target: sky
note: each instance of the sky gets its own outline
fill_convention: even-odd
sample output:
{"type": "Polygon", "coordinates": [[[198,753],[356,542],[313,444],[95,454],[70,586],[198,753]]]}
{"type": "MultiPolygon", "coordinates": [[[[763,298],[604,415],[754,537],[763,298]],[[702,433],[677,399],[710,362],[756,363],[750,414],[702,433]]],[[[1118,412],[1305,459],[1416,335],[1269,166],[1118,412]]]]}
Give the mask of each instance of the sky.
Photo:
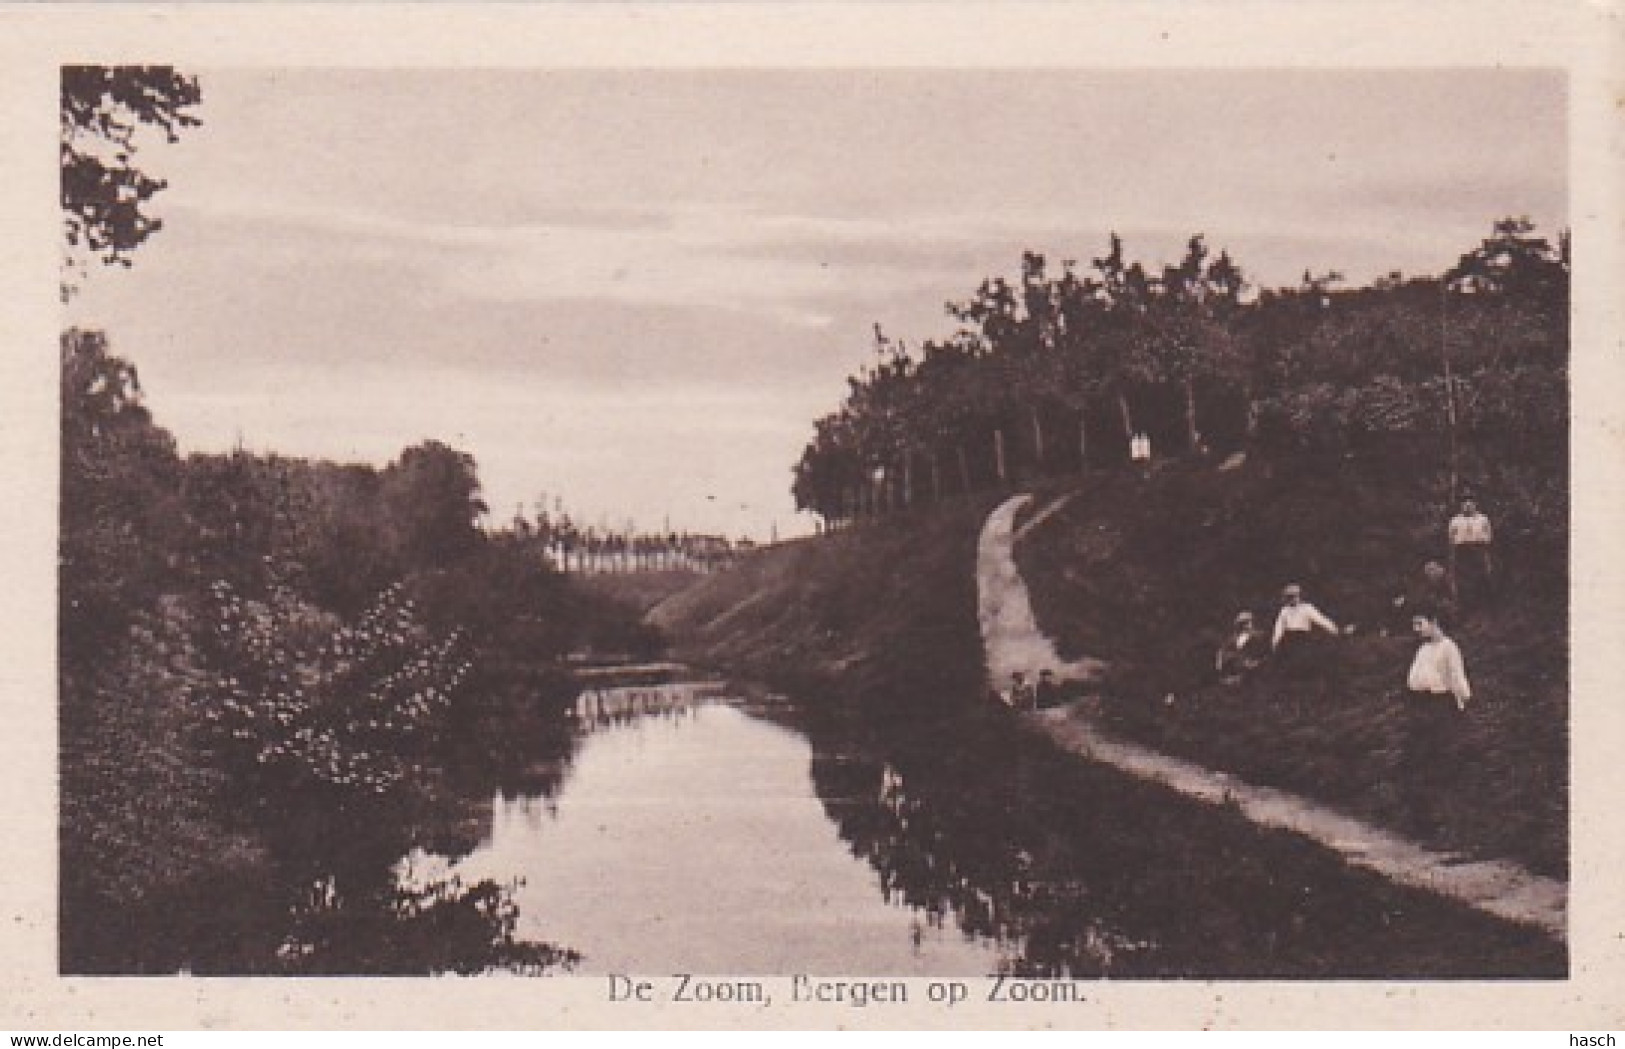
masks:
{"type": "Polygon", "coordinates": [[[92,269],[67,307],[69,323],[106,329],[115,352],[137,363],[149,406],[186,451],[256,450],[382,465],[427,438],[473,454],[496,525],[545,502],[584,523],[768,538],[812,530],[789,496],[791,470],[818,417],[838,407],[849,375],[872,358],[873,324],[912,345],[954,331],[943,304],[968,297],[984,277],[1015,274],[1023,250],[1086,263],[1119,231],[1129,256],[1155,266],[1176,260],[1192,233],[1230,252],[1256,286],[1295,284],[1304,270],[1341,272],[1354,284],[1391,272],[1438,274],[1486,235],[1496,217],[1527,214],[1548,237],[1568,224],[1565,88],[1561,74],[1522,70],[1332,71],[624,70],[199,70],[202,124],[174,144],[146,143],[138,163],[171,183],[151,206],[165,227],[135,253],[133,268],[92,269]]]}

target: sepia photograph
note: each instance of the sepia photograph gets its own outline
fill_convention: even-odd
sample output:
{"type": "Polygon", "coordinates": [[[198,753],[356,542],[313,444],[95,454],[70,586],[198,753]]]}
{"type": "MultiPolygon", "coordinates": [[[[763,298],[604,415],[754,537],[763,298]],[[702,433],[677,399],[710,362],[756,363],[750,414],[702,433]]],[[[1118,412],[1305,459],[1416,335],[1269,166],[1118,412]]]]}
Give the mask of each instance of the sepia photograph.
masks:
{"type": "Polygon", "coordinates": [[[54,978],[240,978],[298,989],[301,977],[461,977],[456,986],[584,986],[597,1007],[829,1008],[841,1024],[961,995],[986,1009],[1081,1011],[1122,985],[1458,988],[1559,993],[1589,965],[1576,951],[1577,822],[1576,477],[1575,245],[1589,216],[1575,198],[1575,72],[1556,64],[766,62],[236,60],[192,46],[113,60],[94,48],[50,63],[59,96],[53,578],[54,978]]]}

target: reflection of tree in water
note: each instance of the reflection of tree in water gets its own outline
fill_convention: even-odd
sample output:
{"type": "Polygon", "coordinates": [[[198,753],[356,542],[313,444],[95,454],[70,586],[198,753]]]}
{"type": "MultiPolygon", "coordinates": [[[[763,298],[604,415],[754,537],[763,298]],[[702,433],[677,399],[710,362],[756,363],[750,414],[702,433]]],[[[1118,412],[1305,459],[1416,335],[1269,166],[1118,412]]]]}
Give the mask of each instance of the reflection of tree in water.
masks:
{"type": "Polygon", "coordinates": [[[882,768],[879,804],[891,817],[891,835],[875,849],[884,894],[923,910],[936,925],[953,916],[964,934],[988,939],[1017,952],[1012,967],[1022,973],[1053,975],[1079,971],[1109,973],[1118,954],[1142,947],[1108,928],[1101,919],[1088,917],[1086,890],[1077,878],[1053,877],[1046,857],[1036,856],[1015,840],[989,840],[981,852],[965,859],[941,848],[950,832],[928,802],[910,793],[899,770],[888,764],[882,768]],[[1058,929],[1056,919],[1065,916],[1077,919],[1058,929]]]}
{"type": "MultiPolygon", "coordinates": [[[[512,667],[502,667],[486,681],[476,681],[471,691],[480,696],[448,729],[446,744],[449,793],[433,792],[452,804],[442,810],[441,830],[458,824],[455,813],[459,805],[472,833],[479,834],[480,810],[496,792],[551,797],[557,793],[568,774],[580,741],[571,716],[580,690],[568,675],[548,669],[539,674],[512,667]]],[[[477,846],[477,838],[458,849],[453,842],[434,851],[462,854],[477,846]]]]}
{"type": "Polygon", "coordinates": [[[448,752],[457,755],[440,776],[428,778],[420,790],[369,801],[348,811],[309,805],[292,806],[278,825],[277,855],[286,857],[278,872],[282,898],[291,900],[288,927],[274,951],[281,971],[306,974],[401,974],[439,972],[475,973],[496,969],[535,973],[572,965],[578,956],[567,949],[515,939],[519,911],[512,897],[517,885],[484,880],[470,883],[443,871],[425,876],[411,867],[413,858],[432,854],[448,865],[478,848],[491,833],[495,797],[536,799],[550,806],[566,778],[581,740],[588,732],[619,729],[643,717],[685,719],[702,694],[696,686],[671,685],[577,690],[542,689],[528,695],[488,698],[447,735],[448,752]],[[322,814],[305,822],[291,816],[299,812],[322,814]]]}
{"type": "Polygon", "coordinates": [[[198,971],[310,974],[415,974],[501,970],[534,973],[569,966],[576,958],[568,949],[516,939],[515,885],[441,877],[422,879],[401,876],[400,859],[419,849],[455,860],[481,845],[489,829],[492,797],[499,791],[551,798],[562,785],[578,742],[566,716],[575,689],[509,681],[505,691],[489,680],[444,730],[433,752],[439,760],[421,765],[408,786],[376,796],[314,789],[279,795],[274,806],[254,805],[254,817],[268,846],[270,872],[265,882],[233,898],[219,897],[220,925],[255,945],[195,960],[198,971]]]}
{"type": "Polygon", "coordinates": [[[885,896],[917,909],[932,923],[955,922],[965,935],[996,941],[1009,955],[1000,967],[1022,975],[1205,976],[1452,975],[1562,972],[1563,949],[1541,937],[1346,868],[1332,855],[1287,834],[1258,831],[1236,812],[1206,807],[1078,761],[994,711],[973,711],[931,722],[835,726],[823,719],[812,725],[814,785],[852,852],[875,867],[885,896]]]}
{"type": "Polygon", "coordinates": [[[519,911],[513,900],[514,886],[483,880],[469,885],[455,877],[440,878],[421,884],[391,880],[351,888],[348,895],[340,893],[338,876],[329,875],[311,882],[292,911],[292,925],[276,952],[286,971],[303,974],[403,974],[450,972],[471,975],[498,969],[536,976],[556,967],[570,967],[578,958],[572,951],[514,938],[519,911]]]}
{"type": "Polygon", "coordinates": [[[600,730],[624,728],[651,717],[678,724],[687,719],[697,707],[715,697],[715,688],[700,683],[674,682],[665,684],[617,687],[590,687],[582,690],[569,714],[576,729],[582,734],[600,730]]]}
{"type": "Polygon", "coordinates": [[[268,830],[273,871],[262,897],[281,902],[261,914],[262,924],[247,931],[260,943],[254,951],[214,962],[204,961],[199,968],[215,971],[396,975],[505,970],[533,974],[570,965],[576,957],[568,950],[515,938],[517,910],[512,898],[515,887],[488,880],[466,883],[452,876],[420,880],[401,876],[400,858],[415,848],[429,847],[445,855],[464,855],[482,839],[478,816],[441,781],[438,789],[358,803],[349,799],[321,818],[311,818],[309,806],[292,806],[268,830]]]}
{"type": "MultiPolygon", "coordinates": [[[[945,805],[931,795],[929,784],[918,790],[897,766],[881,759],[815,749],[812,770],[815,786],[854,854],[869,861],[878,873],[883,897],[917,910],[932,927],[954,921],[964,935],[993,941],[1003,949],[1002,969],[1026,975],[1104,974],[1114,972],[1123,956],[1146,947],[1115,930],[1094,913],[1088,891],[1080,878],[1066,874],[1053,840],[1035,843],[1024,839],[1013,821],[968,835],[963,806],[945,805]]],[[[981,789],[962,777],[959,789],[981,789]]]]}

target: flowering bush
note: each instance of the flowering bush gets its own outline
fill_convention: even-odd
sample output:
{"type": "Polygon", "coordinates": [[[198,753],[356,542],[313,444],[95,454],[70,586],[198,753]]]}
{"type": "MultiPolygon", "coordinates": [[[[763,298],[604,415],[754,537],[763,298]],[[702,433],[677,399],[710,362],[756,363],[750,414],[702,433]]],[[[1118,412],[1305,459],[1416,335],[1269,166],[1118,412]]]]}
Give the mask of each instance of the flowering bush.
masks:
{"type": "Polygon", "coordinates": [[[458,654],[460,635],[433,640],[399,587],[391,587],[351,626],[277,589],[263,602],[244,599],[225,582],[213,585],[214,613],[210,630],[199,640],[214,675],[201,701],[203,718],[216,727],[219,750],[232,770],[270,789],[313,787],[344,793],[378,795],[389,792],[420,771],[447,709],[470,667],[458,654]]]}

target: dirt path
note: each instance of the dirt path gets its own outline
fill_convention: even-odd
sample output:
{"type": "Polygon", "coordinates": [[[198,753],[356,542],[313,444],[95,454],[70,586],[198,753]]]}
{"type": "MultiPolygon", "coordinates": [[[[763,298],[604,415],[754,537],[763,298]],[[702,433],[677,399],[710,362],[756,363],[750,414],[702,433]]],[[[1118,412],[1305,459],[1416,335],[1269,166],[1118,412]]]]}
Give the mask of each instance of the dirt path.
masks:
{"type": "MultiPolygon", "coordinates": [[[[1399,884],[1435,892],[1501,918],[1540,929],[1558,939],[1566,938],[1567,883],[1533,874],[1508,860],[1470,861],[1456,855],[1437,852],[1292,793],[1259,786],[1132,743],[1113,739],[1092,722],[1080,705],[1027,715],[1065,749],[1213,805],[1233,805],[1257,825],[1299,833],[1334,851],[1352,865],[1374,871],[1399,884]]],[[[1089,657],[1072,663],[1059,658],[1052,641],[1039,631],[1013,555],[1015,540],[1055,507],[1046,508],[1018,533],[1013,520],[1032,498],[1021,494],[998,506],[986,521],[978,543],[978,609],[989,676],[996,685],[1005,683],[1014,669],[1034,673],[1047,667],[1066,679],[1091,680],[1104,664],[1089,657]]]]}
{"type": "Polygon", "coordinates": [[[999,689],[1007,685],[1013,671],[1023,671],[1032,680],[1040,670],[1051,669],[1062,680],[1093,681],[1105,664],[1097,660],[1066,661],[1059,657],[1052,642],[1038,630],[1027,592],[1012,553],[1016,537],[1014,518],[1032,499],[1028,494],[1009,499],[994,510],[983,527],[978,543],[978,616],[990,683],[999,689]]]}

